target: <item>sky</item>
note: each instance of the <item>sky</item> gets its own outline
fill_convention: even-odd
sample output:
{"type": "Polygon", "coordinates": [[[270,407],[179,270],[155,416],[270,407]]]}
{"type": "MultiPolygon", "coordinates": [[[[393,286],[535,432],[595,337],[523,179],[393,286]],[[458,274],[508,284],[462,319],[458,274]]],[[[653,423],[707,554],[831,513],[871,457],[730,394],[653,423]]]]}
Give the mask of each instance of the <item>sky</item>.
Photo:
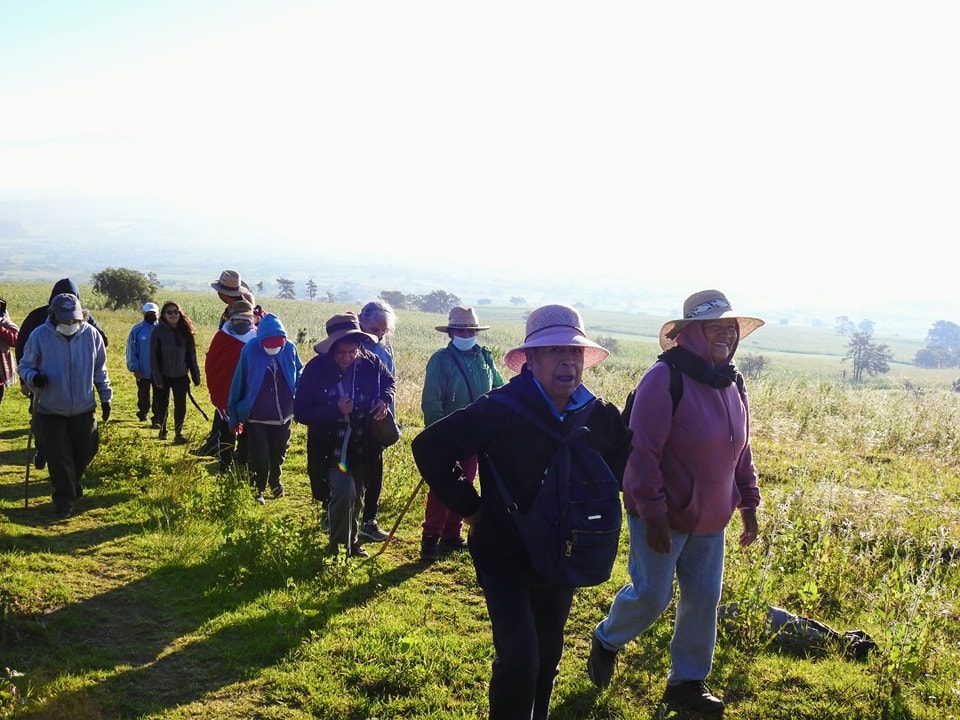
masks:
{"type": "Polygon", "coordinates": [[[955,2],[620,2],[403,0],[203,0],[37,0],[0,0],[0,199],[26,192],[64,196],[127,195],[159,199],[260,230],[277,242],[265,250],[286,252],[286,243],[390,261],[444,260],[479,273],[514,271],[577,283],[613,281],[675,292],[678,301],[700,287],[720,287],[738,306],[922,302],[943,308],[942,317],[960,321],[955,249],[960,231],[960,99],[956,78],[960,62],[960,5],[955,2]]]}

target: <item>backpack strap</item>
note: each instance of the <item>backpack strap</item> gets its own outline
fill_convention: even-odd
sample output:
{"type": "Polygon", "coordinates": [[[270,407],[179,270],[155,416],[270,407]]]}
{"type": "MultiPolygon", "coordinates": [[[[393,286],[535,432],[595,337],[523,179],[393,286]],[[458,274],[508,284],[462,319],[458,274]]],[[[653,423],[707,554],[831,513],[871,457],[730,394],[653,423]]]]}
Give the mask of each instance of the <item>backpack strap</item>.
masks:
{"type": "Polygon", "coordinates": [[[465,383],[471,403],[476,400],[477,396],[471,385],[462,359],[458,355],[458,351],[452,349],[448,347],[447,349],[450,354],[454,364],[460,372],[465,383]]]}
{"type": "MultiPolygon", "coordinates": [[[[669,390],[672,402],[672,414],[676,413],[678,406],[683,394],[683,386],[682,371],[674,364],[659,359],[658,362],[664,362],[670,368],[670,375],[669,390]]],[[[635,400],[636,389],[632,389],[627,396],[624,409],[621,414],[621,416],[625,424],[629,425],[630,417],[635,400]]],[[[738,386],[742,389],[743,378],[738,374],[738,386]]]]}

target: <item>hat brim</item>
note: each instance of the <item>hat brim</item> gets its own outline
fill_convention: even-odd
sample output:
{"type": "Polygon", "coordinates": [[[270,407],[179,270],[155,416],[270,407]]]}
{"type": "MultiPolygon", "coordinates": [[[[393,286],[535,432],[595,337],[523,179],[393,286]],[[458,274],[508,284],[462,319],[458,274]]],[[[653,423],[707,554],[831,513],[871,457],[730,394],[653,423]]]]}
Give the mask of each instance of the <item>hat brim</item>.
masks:
{"type": "Polygon", "coordinates": [[[219,293],[233,297],[240,298],[244,290],[249,292],[250,288],[245,281],[241,280],[239,288],[232,288],[222,285],[218,282],[214,282],[210,283],[210,287],[219,293]]]}
{"type": "Polygon", "coordinates": [[[515,372],[519,372],[526,361],[526,351],[533,348],[561,346],[570,347],[582,347],[584,351],[584,369],[588,369],[597,365],[607,358],[610,354],[608,350],[579,334],[572,336],[568,334],[562,337],[557,335],[546,335],[541,338],[525,343],[507,352],[504,358],[504,363],[507,367],[515,372]]]}
{"type": "Polygon", "coordinates": [[[692,323],[720,319],[732,318],[738,320],[739,332],[739,340],[742,340],[754,331],[765,324],[764,320],[749,316],[743,316],[731,311],[725,311],[721,313],[712,314],[708,317],[699,317],[695,319],[682,319],[670,320],[663,325],[659,334],[659,344],[663,350],[669,350],[677,345],[676,337],[686,326],[692,323]]]}
{"type": "Polygon", "coordinates": [[[369,339],[375,343],[379,342],[378,338],[372,334],[366,333],[360,330],[351,329],[336,332],[314,345],[314,351],[319,354],[325,354],[338,342],[345,339],[353,338],[360,342],[365,338],[369,339]]]}
{"type": "Polygon", "coordinates": [[[435,326],[435,330],[442,332],[448,332],[452,330],[469,330],[482,331],[490,329],[491,326],[483,326],[479,325],[475,326],[456,326],[445,325],[441,326],[435,326]]]}

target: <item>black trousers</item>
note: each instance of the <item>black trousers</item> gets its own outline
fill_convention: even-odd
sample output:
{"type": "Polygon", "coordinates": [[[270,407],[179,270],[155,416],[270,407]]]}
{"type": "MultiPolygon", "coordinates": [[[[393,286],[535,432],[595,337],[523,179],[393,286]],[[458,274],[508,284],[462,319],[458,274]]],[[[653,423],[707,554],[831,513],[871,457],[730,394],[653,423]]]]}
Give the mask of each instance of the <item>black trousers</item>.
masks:
{"type": "Polygon", "coordinates": [[[275,425],[252,422],[245,424],[243,434],[247,434],[247,465],[251,476],[251,480],[259,493],[263,493],[268,483],[273,490],[281,486],[282,465],[284,461],[291,434],[291,422],[281,425],[275,425]]]}
{"type": "Polygon", "coordinates": [[[153,413],[150,418],[151,423],[155,422],[159,423],[165,411],[161,411],[160,404],[159,391],[154,388],[151,378],[145,377],[136,380],[137,386],[137,398],[138,415],[146,417],[149,412],[153,413]]]}
{"type": "Polygon", "coordinates": [[[99,442],[99,434],[94,410],[79,415],[68,416],[34,413],[32,421],[35,437],[42,445],[46,455],[48,472],[53,486],[53,501],[57,511],[69,509],[82,494],[81,478],[84,472],[97,453],[99,442]]]}
{"type": "Polygon", "coordinates": [[[477,569],[478,580],[484,593],[491,622],[495,653],[489,690],[490,720],[544,720],[548,717],[549,703],[563,650],[563,631],[572,603],[574,588],[544,584],[522,585],[509,578],[477,569]]]}
{"type": "Polygon", "coordinates": [[[177,436],[181,435],[186,413],[186,399],[190,379],[185,375],[181,377],[173,377],[163,376],[164,387],[160,389],[155,388],[155,398],[159,396],[159,401],[155,406],[159,411],[158,416],[163,430],[167,429],[170,393],[173,392],[174,408],[174,429],[177,436]]]}

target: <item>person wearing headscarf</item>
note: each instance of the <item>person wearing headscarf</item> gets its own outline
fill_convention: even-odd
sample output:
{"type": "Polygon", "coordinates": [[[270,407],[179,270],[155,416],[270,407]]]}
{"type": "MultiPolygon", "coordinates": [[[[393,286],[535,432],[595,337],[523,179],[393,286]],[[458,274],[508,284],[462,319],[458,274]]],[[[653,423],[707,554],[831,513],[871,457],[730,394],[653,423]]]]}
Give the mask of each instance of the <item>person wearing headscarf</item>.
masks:
{"type": "MultiPolygon", "coordinates": [[[[421,406],[426,426],[468,405],[492,389],[502,386],[504,382],[489,349],[478,343],[479,333],[489,329],[490,325],[481,325],[473,308],[454,307],[449,311],[447,324],[436,326],[437,331],[445,333],[449,339],[448,345],[432,354],[427,364],[421,398],[421,406]]],[[[421,559],[427,561],[437,560],[442,552],[453,552],[467,549],[467,544],[461,535],[462,517],[444,505],[431,489],[427,495],[421,541],[421,559]]],[[[477,458],[472,456],[459,459],[465,477],[473,483],[477,472],[477,458]]]]}
{"type": "Polygon", "coordinates": [[[264,494],[268,483],[275,498],[281,498],[285,493],[281,480],[282,468],[289,442],[294,411],[294,400],[302,367],[294,342],[288,342],[284,326],[274,314],[266,314],[259,323],[256,338],[250,340],[243,346],[230,387],[228,401],[228,426],[233,433],[247,434],[247,465],[255,490],[255,501],[260,504],[265,504],[264,494]]]}
{"type": "Polygon", "coordinates": [[[428,426],[412,443],[413,456],[425,481],[444,504],[469,524],[468,546],[490,617],[495,655],[489,689],[489,720],[544,720],[548,715],[551,695],[563,649],[565,626],[576,588],[546,576],[531,559],[531,551],[514,522],[534,506],[559,448],[555,435],[567,437],[576,434],[585,451],[598,463],[615,493],[630,447],[630,436],[617,407],[595,396],[583,383],[583,371],[604,361],[609,352],[586,337],[580,312],[566,305],[546,305],[533,310],[527,319],[525,341],[505,355],[504,365],[519,373],[506,384],[428,426]],[[479,457],[480,493],[467,477],[461,459],[479,457]],[[522,406],[535,422],[510,407],[522,406]],[[513,501],[507,501],[501,486],[513,501]]]}
{"type": "Polygon", "coordinates": [[[665,323],[660,332],[661,357],[639,381],[630,418],[633,446],[622,484],[630,534],[629,583],[618,592],[607,616],[594,630],[587,670],[592,683],[603,688],[612,681],[617,653],[658,619],[672,599],[674,577],[679,583],[679,594],[664,701],[698,712],[722,712],[725,703],[706,686],[716,642],[717,611],[722,585],[725,528],[737,510],[744,526],[738,540],[742,547],[754,543],[758,530],[756,511],[760,500],[750,441],[749,405],[742,378],[731,363],[741,340],[764,324],[760,319],[735,313],[724,293],[706,289],[686,298],[681,318],[665,323]],[[673,377],[681,382],[682,393],[678,395],[673,377]]]}
{"type": "MultiPolygon", "coordinates": [[[[392,376],[396,377],[394,352],[391,341],[396,327],[396,316],[390,304],[380,298],[366,303],[361,310],[358,317],[361,330],[368,335],[361,339],[362,347],[378,357],[392,376]]],[[[382,542],[389,536],[377,523],[380,497],[382,493],[384,469],[383,464],[383,447],[380,452],[370,452],[367,457],[371,466],[365,474],[366,486],[364,494],[364,503],[358,537],[369,542],[382,542]]],[[[396,412],[395,401],[391,400],[389,409],[396,421],[396,412]]]]}
{"type": "Polygon", "coordinates": [[[150,338],[158,323],[159,308],[154,302],[147,302],[142,307],[143,319],[132,327],[128,335],[126,347],[126,359],[127,369],[134,374],[137,387],[137,418],[142,422],[146,421],[148,413],[152,410],[151,425],[154,429],[159,429],[161,412],[158,392],[154,390],[150,362],[150,338]]]}
{"type": "Polygon", "coordinates": [[[394,378],[379,357],[360,346],[364,337],[372,337],[362,331],[356,313],[347,312],[332,316],[326,323],[327,338],[313,346],[317,355],[306,364],[295,399],[295,420],[308,426],[307,461],[314,500],[326,505],[329,527],[329,551],[336,556],[342,547],[348,556],[368,556],[358,532],[366,483],[364,475],[371,467],[369,456],[383,451],[369,431],[370,421],[385,418],[395,394],[394,378]]]}
{"type": "Polygon", "coordinates": [[[51,299],[47,321],[33,331],[25,346],[18,370],[21,378],[31,392],[34,403],[32,426],[36,438],[45,450],[49,474],[53,489],[54,513],[60,519],[69,517],[83,491],[81,480],[85,470],[97,453],[99,436],[95,413],[98,397],[104,422],[110,417],[112,393],[106,367],[106,354],[102,336],[87,322],[78,298],[74,294],[57,294],[51,299]]]}

